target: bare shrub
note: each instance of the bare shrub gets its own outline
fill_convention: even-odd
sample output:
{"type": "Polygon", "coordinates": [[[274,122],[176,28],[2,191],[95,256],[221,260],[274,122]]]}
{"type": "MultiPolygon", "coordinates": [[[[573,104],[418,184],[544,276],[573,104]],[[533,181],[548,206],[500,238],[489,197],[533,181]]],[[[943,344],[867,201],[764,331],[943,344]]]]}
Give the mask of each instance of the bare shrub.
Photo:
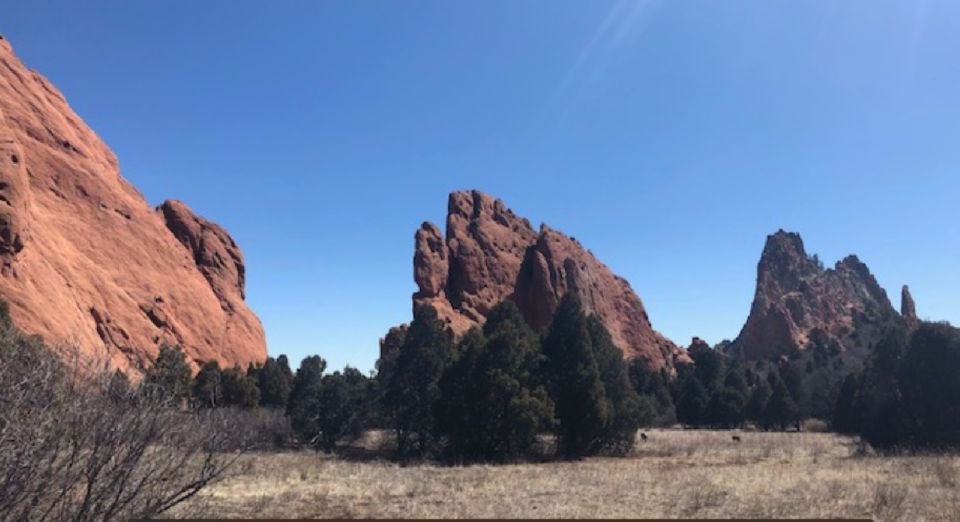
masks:
{"type": "Polygon", "coordinates": [[[874,491],[871,507],[872,514],[884,521],[894,521],[903,520],[906,513],[906,501],[907,495],[903,488],[895,485],[885,484],[877,484],[874,491]]]}
{"type": "Polygon", "coordinates": [[[88,521],[153,517],[188,499],[223,476],[240,451],[222,452],[229,435],[240,431],[229,413],[214,411],[195,413],[182,411],[174,400],[156,390],[131,385],[120,375],[104,371],[106,367],[82,358],[74,350],[72,362],[63,363],[36,338],[27,338],[9,326],[0,329],[0,520],[59,520],[88,521]]]}

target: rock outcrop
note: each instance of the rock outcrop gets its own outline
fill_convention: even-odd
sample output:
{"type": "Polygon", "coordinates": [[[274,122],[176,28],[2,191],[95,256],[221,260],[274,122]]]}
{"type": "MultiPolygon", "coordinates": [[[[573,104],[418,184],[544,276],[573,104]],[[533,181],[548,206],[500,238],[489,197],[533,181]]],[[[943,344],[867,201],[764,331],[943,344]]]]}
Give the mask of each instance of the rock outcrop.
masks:
{"type": "Polygon", "coordinates": [[[15,55],[7,41],[0,39],[0,295],[9,302],[12,319],[25,331],[43,336],[52,345],[74,344],[84,352],[106,357],[115,368],[139,370],[154,356],[161,342],[181,344],[192,361],[217,360],[223,365],[245,364],[266,358],[265,334],[257,317],[244,304],[244,264],[239,248],[222,228],[194,215],[183,203],[166,202],[155,212],[135,188],[121,177],[116,157],[92,130],[69,107],[64,97],[43,76],[26,68],[15,55]]]}
{"type": "Polygon", "coordinates": [[[833,269],[825,269],[816,257],[808,256],[799,235],[782,230],[768,237],[758,268],[756,292],[749,316],[738,338],[726,350],[747,360],[768,359],[814,346],[836,353],[852,350],[865,351],[876,341],[884,326],[896,321],[898,317],[887,296],[864,263],[852,255],[837,263],[833,269]]]}
{"type": "Polygon", "coordinates": [[[915,302],[912,296],[908,285],[903,285],[901,292],[901,316],[908,326],[912,327],[917,325],[919,321],[917,315],[915,302]]]}
{"type": "Polygon", "coordinates": [[[588,312],[597,314],[607,327],[618,347],[629,357],[643,357],[654,367],[659,368],[690,360],[686,353],[653,329],[643,305],[626,280],[615,275],[576,240],[544,225],[536,232],[527,220],[516,215],[499,200],[477,191],[451,193],[449,199],[445,236],[434,224],[424,223],[415,234],[414,277],[420,290],[413,296],[414,306],[433,305],[455,335],[460,335],[474,325],[481,325],[492,308],[504,299],[513,299],[532,327],[540,331],[547,326],[560,299],[569,291],[578,291],[588,312]]]}

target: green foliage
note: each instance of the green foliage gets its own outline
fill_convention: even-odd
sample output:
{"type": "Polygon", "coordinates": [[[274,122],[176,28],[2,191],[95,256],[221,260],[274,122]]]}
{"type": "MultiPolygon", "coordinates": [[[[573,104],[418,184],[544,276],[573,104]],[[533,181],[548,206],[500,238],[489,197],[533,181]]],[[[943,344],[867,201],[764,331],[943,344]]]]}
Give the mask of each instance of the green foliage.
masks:
{"type": "Polygon", "coordinates": [[[316,434],[320,432],[316,410],[316,399],[319,395],[322,384],[323,374],[326,368],[326,361],[319,356],[313,355],[303,359],[294,378],[286,409],[286,413],[289,418],[294,431],[301,439],[312,443],[316,434]]]}
{"type": "Polygon", "coordinates": [[[908,344],[906,332],[899,328],[889,330],[874,348],[861,378],[861,389],[857,396],[855,408],[859,416],[860,422],[861,436],[872,445],[879,448],[890,448],[905,444],[908,438],[900,391],[900,383],[897,375],[908,344]]]}
{"type": "Polygon", "coordinates": [[[665,371],[654,371],[650,369],[646,361],[639,357],[628,361],[628,373],[633,386],[640,399],[640,413],[639,418],[640,426],[672,426],[676,421],[676,413],[673,399],[668,386],[669,378],[665,371]]]}
{"type": "Polygon", "coordinates": [[[214,408],[222,405],[223,399],[222,373],[217,361],[207,361],[202,365],[193,382],[193,396],[198,407],[205,408],[214,408]]]}
{"type": "Polygon", "coordinates": [[[771,396],[767,403],[763,415],[763,422],[765,426],[772,427],[777,427],[781,430],[785,430],[789,424],[799,423],[800,419],[800,413],[799,409],[791,396],[790,392],[783,380],[777,379],[771,396]]]}
{"type": "Polygon", "coordinates": [[[325,451],[330,452],[334,449],[337,442],[345,437],[358,438],[367,426],[366,420],[371,398],[371,384],[369,379],[356,369],[347,366],[343,371],[324,376],[316,396],[312,402],[311,407],[316,418],[316,432],[308,434],[304,437],[325,451]]]}
{"type": "Polygon", "coordinates": [[[923,323],[913,334],[910,345],[904,356],[898,373],[906,424],[909,431],[909,444],[914,447],[953,448],[960,447],[960,331],[946,324],[923,323]]]}
{"type": "Polygon", "coordinates": [[[860,429],[860,415],[856,407],[857,394],[859,389],[859,383],[856,375],[850,374],[843,381],[834,409],[832,424],[833,429],[840,433],[857,433],[860,429]]]}
{"type": "Polygon", "coordinates": [[[734,428],[740,426],[744,419],[744,413],[747,400],[744,394],[734,386],[726,387],[714,393],[709,402],[706,416],[710,424],[724,428],[734,428]]]}
{"type": "Polygon", "coordinates": [[[763,420],[763,415],[772,392],[769,386],[765,380],[758,379],[756,384],[752,389],[747,403],[744,410],[744,419],[755,423],[762,424],[763,420]]]}
{"type": "Polygon", "coordinates": [[[694,359],[695,363],[694,370],[694,374],[699,382],[705,387],[708,392],[713,392],[721,387],[726,374],[726,357],[721,353],[712,349],[697,350],[694,359]]]}
{"type": "Polygon", "coordinates": [[[396,352],[395,359],[389,361],[386,367],[381,367],[381,372],[385,372],[385,389],[383,395],[384,410],[396,435],[398,455],[403,459],[408,456],[415,441],[420,454],[425,453],[429,449],[430,435],[434,432],[435,424],[433,411],[440,395],[439,382],[445,370],[452,360],[453,350],[444,323],[438,319],[436,310],[430,306],[424,306],[417,309],[413,320],[405,336],[403,345],[396,352]]]}
{"type": "Polygon", "coordinates": [[[513,460],[529,455],[539,432],[548,427],[553,417],[554,406],[540,380],[538,373],[543,363],[538,340],[534,332],[528,327],[513,301],[507,301],[492,309],[482,331],[475,329],[467,333],[458,345],[458,359],[445,373],[441,382],[441,396],[437,410],[437,431],[445,440],[447,457],[457,460],[513,460]]]}
{"type": "Polygon", "coordinates": [[[293,376],[285,355],[280,355],[278,359],[268,357],[262,365],[254,367],[247,374],[256,381],[260,394],[260,405],[268,407],[284,407],[289,399],[292,386],[293,376]]]}
{"type": "Polygon", "coordinates": [[[592,315],[587,318],[587,328],[591,342],[595,351],[599,374],[604,386],[605,396],[609,403],[610,421],[604,428],[597,442],[596,450],[619,455],[626,454],[633,446],[641,420],[641,405],[639,397],[631,384],[622,351],[615,345],[610,334],[597,316],[592,315]]]}
{"type": "Polygon", "coordinates": [[[676,409],[678,421],[687,426],[696,426],[705,423],[707,419],[706,416],[709,400],[709,396],[705,388],[700,382],[696,375],[691,375],[685,379],[679,394],[679,398],[676,409]]]}
{"type": "Polygon", "coordinates": [[[222,404],[225,406],[235,406],[246,409],[254,408],[260,403],[260,392],[254,379],[243,372],[238,366],[221,371],[222,395],[222,404]]]}
{"type": "Polygon", "coordinates": [[[548,360],[546,365],[550,394],[556,406],[557,420],[558,453],[569,458],[577,458],[589,454],[611,421],[612,409],[605,390],[580,300],[574,292],[569,292],[560,302],[544,339],[543,350],[548,360]]]}
{"type": "Polygon", "coordinates": [[[158,355],[152,365],[146,372],[144,382],[148,389],[155,393],[159,393],[181,404],[185,403],[190,400],[192,383],[192,373],[185,356],[180,346],[172,347],[163,343],[159,349],[158,355]]]}

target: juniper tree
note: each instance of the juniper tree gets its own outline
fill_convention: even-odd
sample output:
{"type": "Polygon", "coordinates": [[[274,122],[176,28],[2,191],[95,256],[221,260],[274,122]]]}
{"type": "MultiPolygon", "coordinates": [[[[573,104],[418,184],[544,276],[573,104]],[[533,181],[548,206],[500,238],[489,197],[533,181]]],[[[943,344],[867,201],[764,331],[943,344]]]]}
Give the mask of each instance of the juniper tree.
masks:
{"type": "Polygon", "coordinates": [[[402,345],[391,363],[383,397],[383,406],[396,435],[398,455],[402,458],[408,457],[413,441],[422,455],[428,449],[431,435],[435,428],[434,408],[439,396],[439,382],[453,355],[450,339],[445,326],[432,306],[420,306],[415,313],[402,345]]]}
{"type": "Polygon", "coordinates": [[[568,458],[577,458],[588,454],[611,421],[612,408],[606,394],[580,299],[574,292],[568,292],[558,306],[543,342],[543,349],[547,359],[546,365],[550,394],[556,406],[557,421],[558,453],[568,458]]]}

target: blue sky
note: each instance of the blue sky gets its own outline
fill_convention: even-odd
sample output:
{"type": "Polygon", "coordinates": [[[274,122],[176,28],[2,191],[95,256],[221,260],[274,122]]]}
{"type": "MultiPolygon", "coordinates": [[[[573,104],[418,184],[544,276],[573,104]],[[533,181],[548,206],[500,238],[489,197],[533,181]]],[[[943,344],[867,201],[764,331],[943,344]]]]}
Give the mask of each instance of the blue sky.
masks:
{"type": "Polygon", "coordinates": [[[644,301],[655,327],[684,346],[696,334],[713,343],[736,336],[750,308],[756,267],[766,235],[780,228],[801,232],[808,248],[829,264],[852,252],[867,263],[898,307],[900,284],[910,283],[921,316],[960,322],[958,255],[960,251],[960,61],[960,3],[949,1],[727,1],[547,2],[543,1],[271,2],[256,1],[60,2],[33,0],[6,3],[1,29],[25,63],[49,77],[119,156],[123,173],[153,204],[176,197],[229,230],[245,251],[248,270],[248,302],[265,324],[271,354],[287,353],[295,361],[316,352],[335,366],[373,367],[382,333],[411,316],[413,233],[424,219],[443,225],[448,191],[475,187],[504,199],[517,213],[572,234],[631,284],[644,301]]]}

